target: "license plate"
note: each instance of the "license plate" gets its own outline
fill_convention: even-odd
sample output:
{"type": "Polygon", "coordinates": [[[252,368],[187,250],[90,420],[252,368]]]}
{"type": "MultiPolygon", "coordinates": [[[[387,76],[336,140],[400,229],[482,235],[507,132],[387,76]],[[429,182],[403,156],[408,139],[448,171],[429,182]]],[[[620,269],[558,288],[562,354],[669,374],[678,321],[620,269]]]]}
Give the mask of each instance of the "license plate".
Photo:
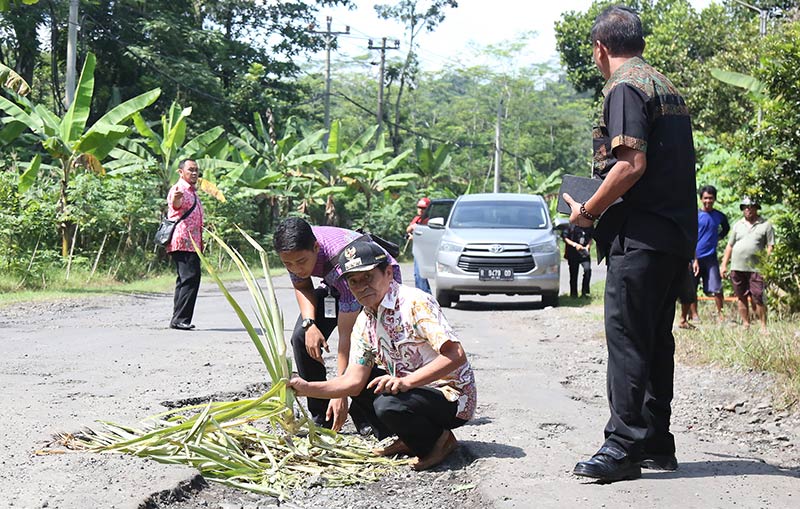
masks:
{"type": "Polygon", "coordinates": [[[509,281],[514,279],[514,274],[513,269],[509,268],[479,268],[478,274],[479,276],[479,280],[494,280],[509,281]]]}

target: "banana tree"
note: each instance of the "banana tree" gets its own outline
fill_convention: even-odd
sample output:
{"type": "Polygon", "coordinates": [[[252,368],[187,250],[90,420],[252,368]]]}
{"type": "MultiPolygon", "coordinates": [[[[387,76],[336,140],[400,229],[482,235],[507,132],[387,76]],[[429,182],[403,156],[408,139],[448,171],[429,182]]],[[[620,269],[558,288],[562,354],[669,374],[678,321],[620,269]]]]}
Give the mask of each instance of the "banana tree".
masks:
{"type": "Polygon", "coordinates": [[[526,187],[525,192],[542,195],[549,205],[551,215],[556,216],[557,197],[562,177],[564,173],[563,168],[559,168],[548,174],[540,172],[535,166],[531,160],[526,158],[522,163],[522,173],[520,181],[518,185],[518,192],[523,192],[523,187],[526,187]]]}
{"type": "Polygon", "coordinates": [[[393,153],[393,149],[385,146],[385,140],[384,136],[379,136],[374,150],[360,152],[359,148],[365,147],[360,143],[365,143],[373,137],[377,131],[377,125],[368,130],[350,147],[351,151],[343,155],[339,170],[340,177],[350,188],[355,189],[364,195],[367,210],[371,210],[371,203],[374,196],[386,191],[400,189],[408,186],[412,181],[418,177],[416,173],[408,172],[397,173],[396,170],[413,150],[409,149],[386,162],[386,158],[393,153]]]}
{"type": "Polygon", "coordinates": [[[28,5],[33,5],[39,2],[37,0],[0,0],[0,12],[7,11],[11,9],[12,5],[17,5],[21,4],[28,5]]]}
{"type": "Polygon", "coordinates": [[[336,224],[337,212],[335,202],[335,197],[347,191],[349,185],[343,180],[341,170],[358,166],[363,160],[359,159],[367,148],[371,140],[377,131],[377,126],[368,129],[351,144],[346,145],[341,135],[341,123],[338,119],[332,123],[328,136],[327,146],[324,151],[331,159],[322,167],[317,166],[313,170],[302,175],[306,182],[305,200],[300,204],[300,211],[305,213],[311,205],[324,206],[324,212],[327,224],[336,224]]]}
{"type": "MultiPolygon", "coordinates": [[[[128,135],[129,129],[125,124],[133,115],[152,104],[160,96],[160,89],[154,89],[126,101],[113,108],[87,128],[94,88],[95,55],[88,53],[78,83],[74,100],[62,119],[40,104],[34,104],[22,96],[14,95],[15,102],[0,96],[0,109],[8,115],[2,119],[4,133],[18,135],[28,130],[40,141],[45,151],[60,164],[61,182],[58,208],[61,218],[59,228],[62,240],[62,255],[66,257],[68,253],[68,240],[70,227],[68,186],[73,172],[82,169],[104,174],[105,170],[101,162],[128,135]]],[[[35,180],[42,158],[37,154],[19,181],[19,190],[24,193],[35,180]]]]}
{"type": "Polygon", "coordinates": [[[320,197],[317,175],[322,175],[320,169],[326,164],[335,162],[337,156],[319,149],[326,130],[318,130],[305,136],[297,125],[297,119],[291,116],[287,121],[287,125],[280,139],[274,139],[273,129],[268,129],[259,113],[254,113],[253,129],[235,121],[236,134],[229,135],[232,145],[238,150],[239,156],[245,164],[238,169],[228,174],[226,178],[234,179],[240,188],[248,189],[258,195],[267,197],[272,207],[278,206],[281,202],[289,206],[298,200],[297,207],[301,212],[306,213],[310,206],[318,204],[320,197]]]}
{"type": "Polygon", "coordinates": [[[1,63],[0,64],[0,83],[5,88],[21,96],[25,96],[29,94],[30,90],[29,84],[17,73],[12,69],[1,63]]]}
{"type": "Polygon", "coordinates": [[[446,176],[443,172],[449,165],[452,159],[450,153],[454,147],[449,144],[444,144],[440,145],[434,150],[428,140],[418,139],[414,148],[416,163],[416,170],[420,177],[419,188],[426,189],[433,187],[434,183],[439,180],[443,180],[446,176]]]}
{"type": "Polygon", "coordinates": [[[111,151],[110,155],[114,160],[105,165],[111,175],[123,175],[145,168],[157,174],[161,180],[164,193],[178,179],[177,168],[180,160],[188,158],[197,160],[206,175],[198,180],[198,188],[221,201],[225,201],[224,195],[214,182],[216,170],[222,169],[231,170],[238,168],[239,164],[227,160],[225,133],[223,126],[214,126],[186,142],[187,119],[192,111],[192,107],[182,108],[177,102],[173,102],[168,112],[161,117],[161,133],[156,132],[137,111],[132,117],[134,125],[141,138],[129,139],[120,146],[111,151]]]}
{"type": "MultiPolygon", "coordinates": [[[[17,73],[12,69],[0,63],[0,84],[13,95],[20,96],[27,96],[30,92],[30,87],[26,81],[17,73]]],[[[5,145],[16,139],[26,128],[25,123],[9,121],[3,123],[0,132],[0,145],[5,145]]]]}

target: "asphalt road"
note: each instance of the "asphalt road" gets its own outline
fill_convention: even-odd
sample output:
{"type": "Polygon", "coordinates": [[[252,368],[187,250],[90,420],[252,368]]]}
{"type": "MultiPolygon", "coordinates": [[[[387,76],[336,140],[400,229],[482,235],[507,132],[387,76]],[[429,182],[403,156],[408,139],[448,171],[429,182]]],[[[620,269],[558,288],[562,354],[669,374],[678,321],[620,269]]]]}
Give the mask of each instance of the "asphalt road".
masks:
{"type": "MultiPolygon", "coordinates": [[[[701,393],[693,399],[675,398],[681,417],[675,426],[682,468],[675,473],[646,473],[642,480],[602,486],[582,481],[570,474],[575,462],[592,454],[600,444],[607,411],[604,393],[605,354],[602,339],[602,310],[598,305],[542,309],[536,298],[470,297],[446,313],[462,341],[477,374],[480,404],[475,421],[456,431],[462,446],[462,461],[442,467],[464,469],[486,501],[497,508],[561,507],[796,507],[800,494],[800,469],[772,464],[773,458],[749,454],[738,443],[748,437],[718,441],[719,434],[700,434],[697,430],[719,426],[719,417],[711,407],[732,397],[736,375],[704,368],[681,367],[676,375],[676,394],[701,393]]],[[[3,386],[0,455],[0,507],[137,508],[153,494],[191,481],[196,473],[190,468],[162,465],[131,456],[77,453],[40,455],[56,431],[75,431],[99,418],[134,425],[139,419],[164,410],[162,403],[227,392],[236,393],[265,378],[264,369],[240,323],[214,286],[204,283],[195,314],[196,331],[186,332],[166,329],[172,298],[169,294],[124,295],[0,309],[0,382],[3,386]]],[[[287,276],[274,279],[288,330],[298,311],[287,276]]],[[[242,286],[237,287],[234,295],[246,302],[242,286]]],[[[404,266],[407,281],[412,267],[404,266]]]]}

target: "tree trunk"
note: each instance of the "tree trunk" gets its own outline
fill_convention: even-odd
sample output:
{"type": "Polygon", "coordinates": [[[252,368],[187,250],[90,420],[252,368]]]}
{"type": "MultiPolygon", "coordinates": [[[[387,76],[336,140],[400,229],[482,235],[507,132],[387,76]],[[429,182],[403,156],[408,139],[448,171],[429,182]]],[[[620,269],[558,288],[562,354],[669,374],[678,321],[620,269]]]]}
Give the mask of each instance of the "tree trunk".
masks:
{"type": "Polygon", "coordinates": [[[62,177],[60,183],[60,190],[58,210],[61,217],[61,221],[59,226],[62,242],[62,257],[66,258],[69,253],[69,244],[70,222],[66,219],[68,204],[68,196],[67,191],[68,187],[69,173],[72,163],[72,158],[62,160],[62,177]]]}
{"type": "Polygon", "coordinates": [[[63,115],[63,104],[60,92],[61,88],[59,80],[58,53],[53,49],[58,48],[59,31],[57,21],[58,17],[55,11],[54,1],[50,0],[48,4],[50,15],[50,37],[51,49],[50,54],[51,76],[51,84],[54,102],[54,107],[58,116],[63,115]]]}

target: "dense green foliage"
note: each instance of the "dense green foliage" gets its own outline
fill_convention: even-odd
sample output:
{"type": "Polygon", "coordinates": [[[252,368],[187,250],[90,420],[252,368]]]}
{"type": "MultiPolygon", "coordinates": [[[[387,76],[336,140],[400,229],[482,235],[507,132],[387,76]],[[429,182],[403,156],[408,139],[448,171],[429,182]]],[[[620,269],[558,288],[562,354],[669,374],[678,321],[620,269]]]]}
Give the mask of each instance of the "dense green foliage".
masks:
{"type": "MultiPolygon", "coordinates": [[[[594,17],[609,1],[596,2],[585,12],[567,12],[555,26],[563,67],[519,65],[528,36],[474,51],[492,60],[492,67],[453,65],[432,72],[421,69],[415,36],[439,27],[459,2],[404,0],[379,4],[378,13],[405,28],[404,51],[387,54],[382,130],[375,125],[378,84],[363,61],[333,67],[330,132],[323,129],[324,70],[318,64],[302,67],[303,57],[325,46],[322,38],[309,29],[321,6],[351,3],[346,0],[267,2],[199,0],[83,2],[77,62],[95,69],[81,80],[76,107],[67,111],[63,104],[68,3],[49,1],[0,3],[0,71],[4,116],[0,130],[0,265],[23,286],[35,286],[45,271],[69,266],[101,271],[119,279],[133,279],[168,267],[163,252],[155,249],[151,237],[163,211],[166,189],[176,180],[175,166],[182,157],[198,158],[208,225],[227,239],[237,224],[267,245],[275,223],[290,214],[301,214],[315,223],[367,228],[401,244],[418,196],[449,197],[492,189],[496,128],[501,131],[501,191],[554,194],[561,174],[589,174],[591,155],[590,131],[603,81],[592,60],[588,34],[594,17]]],[[[646,32],[646,57],[682,89],[693,113],[698,155],[698,183],[713,183],[720,189],[719,206],[733,219],[739,217],[738,200],[745,193],[761,198],[764,214],[778,226],[779,242],[765,269],[785,310],[797,310],[800,305],[798,220],[800,93],[796,76],[800,58],[797,12],[790,1],[752,1],[769,12],[768,37],[758,37],[758,14],[728,0],[696,12],[687,0],[634,0],[627,3],[640,10],[646,32]],[[752,76],[763,84],[763,94],[747,92],[712,76],[752,76]]]]}
{"type": "Polygon", "coordinates": [[[796,21],[781,26],[763,45],[762,65],[755,73],[765,83],[768,91],[768,98],[760,105],[763,109],[763,121],[744,128],[737,142],[741,151],[751,154],[753,162],[743,174],[741,185],[748,193],[759,196],[764,203],[778,204],[779,208],[770,219],[777,227],[781,235],[773,256],[766,265],[767,276],[781,289],[779,297],[789,309],[800,310],[800,216],[800,130],[800,83],[797,78],[800,67],[800,23],[796,21]]]}
{"type": "MultiPolygon", "coordinates": [[[[763,262],[762,268],[772,286],[771,303],[780,312],[800,312],[800,221],[796,218],[800,205],[800,136],[798,132],[800,95],[797,73],[800,63],[800,26],[796,3],[776,1],[748,2],[768,13],[767,37],[759,37],[758,13],[732,1],[712,5],[700,12],[695,11],[686,0],[638,0],[625,3],[641,12],[646,41],[645,58],[670,78],[683,92],[692,113],[698,154],[698,184],[714,184],[720,191],[717,204],[734,221],[742,216],[736,204],[743,195],[757,197],[763,205],[761,213],[777,227],[778,238],[773,256],[763,262]],[[737,74],[744,78],[752,76],[762,81],[765,92],[759,94],[739,88],[713,76],[737,74]]],[[[595,71],[588,35],[595,16],[606,6],[618,2],[596,1],[587,12],[566,12],[556,26],[557,42],[568,77],[577,89],[592,92],[598,99],[603,83],[602,77],[595,71]]],[[[739,79],[740,84],[754,80],[739,79]]]]}

